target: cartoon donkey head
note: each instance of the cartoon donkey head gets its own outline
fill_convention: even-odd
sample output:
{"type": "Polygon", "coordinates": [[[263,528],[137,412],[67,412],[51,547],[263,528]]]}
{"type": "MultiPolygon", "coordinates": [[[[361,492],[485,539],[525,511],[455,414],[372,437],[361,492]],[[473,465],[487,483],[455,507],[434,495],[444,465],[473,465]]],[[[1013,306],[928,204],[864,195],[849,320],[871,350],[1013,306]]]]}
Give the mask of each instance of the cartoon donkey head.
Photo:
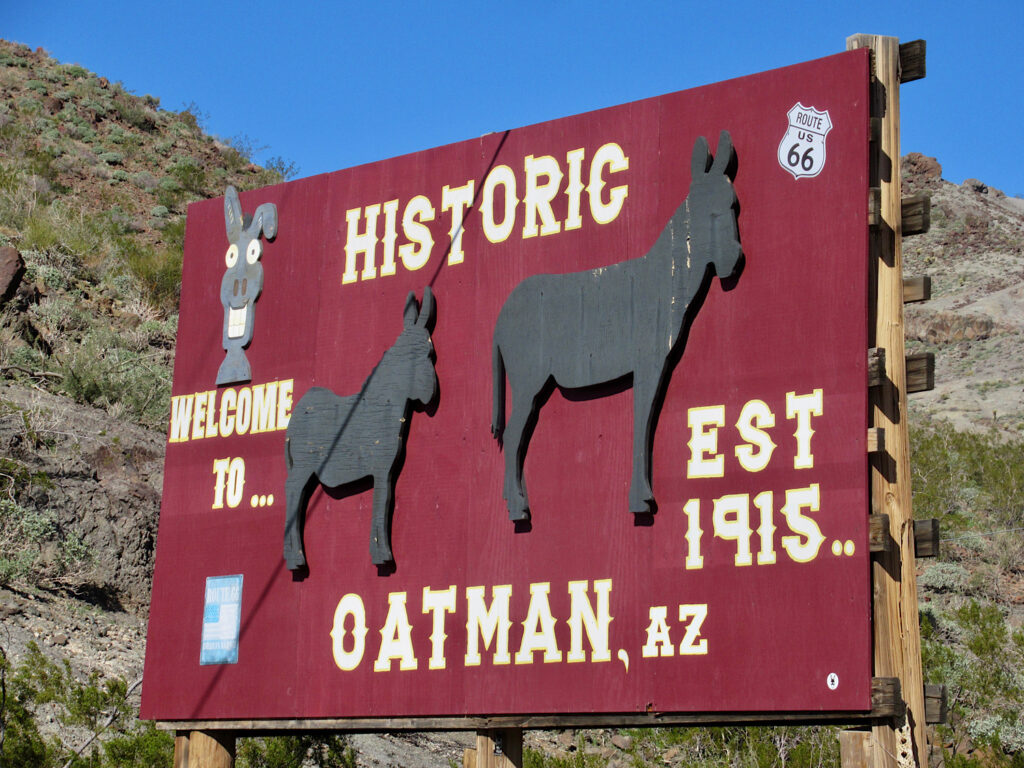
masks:
{"type": "Polygon", "coordinates": [[[223,346],[227,354],[218,372],[216,384],[221,385],[251,381],[251,368],[243,350],[252,342],[254,327],[254,304],[262,291],[264,275],[260,258],[262,254],[261,234],[271,241],[276,236],[278,223],[276,205],[269,203],[260,204],[254,215],[244,217],[237,191],[233,186],[228,186],[225,197],[225,216],[227,237],[230,244],[225,255],[226,270],[221,283],[220,297],[224,310],[223,346]]]}

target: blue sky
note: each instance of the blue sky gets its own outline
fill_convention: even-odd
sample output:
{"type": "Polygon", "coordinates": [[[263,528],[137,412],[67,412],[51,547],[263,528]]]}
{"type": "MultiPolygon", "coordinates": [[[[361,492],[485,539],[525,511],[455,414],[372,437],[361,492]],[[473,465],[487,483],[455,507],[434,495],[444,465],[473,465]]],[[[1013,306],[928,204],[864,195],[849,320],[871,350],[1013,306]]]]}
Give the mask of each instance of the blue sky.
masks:
{"type": "Polygon", "coordinates": [[[918,151],[940,160],[946,179],[958,183],[972,176],[1011,195],[1024,195],[1024,55],[1017,39],[1024,28],[1024,1],[898,3],[863,0],[857,3],[736,1],[708,2],[476,2],[276,3],[260,0],[244,3],[184,0],[172,3],[0,0],[0,36],[47,50],[54,58],[86,67],[138,93],[158,96],[164,108],[178,110],[193,101],[206,116],[205,129],[222,137],[247,136],[253,145],[266,148],[257,159],[281,156],[295,163],[304,177],[507,129],[817,58],[844,50],[847,35],[864,32],[928,41],[927,78],[902,87],[902,151],[918,151]]]}

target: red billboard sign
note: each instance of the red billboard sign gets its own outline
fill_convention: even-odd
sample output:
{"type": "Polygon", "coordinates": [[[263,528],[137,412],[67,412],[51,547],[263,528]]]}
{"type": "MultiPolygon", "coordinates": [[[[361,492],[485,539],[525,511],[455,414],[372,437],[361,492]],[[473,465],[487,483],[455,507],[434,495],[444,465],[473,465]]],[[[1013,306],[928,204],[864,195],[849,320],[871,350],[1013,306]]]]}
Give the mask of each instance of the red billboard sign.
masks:
{"type": "Polygon", "coordinates": [[[507,132],[189,207],[179,332],[141,716],[161,720],[425,717],[534,713],[864,711],[872,708],[867,463],[868,53],[859,50],[800,65],[507,132]]]}

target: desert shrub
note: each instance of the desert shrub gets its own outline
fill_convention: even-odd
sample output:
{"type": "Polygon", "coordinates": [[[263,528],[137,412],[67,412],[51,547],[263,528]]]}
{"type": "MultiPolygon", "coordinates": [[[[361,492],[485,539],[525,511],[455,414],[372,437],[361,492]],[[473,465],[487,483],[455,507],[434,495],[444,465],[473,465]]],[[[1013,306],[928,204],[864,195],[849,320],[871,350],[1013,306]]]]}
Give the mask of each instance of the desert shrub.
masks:
{"type": "Polygon", "coordinates": [[[179,216],[167,224],[162,230],[162,239],[167,245],[176,251],[181,251],[183,248],[186,223],[186,218],[183,216],[179,216]]]}
{"type": "Polygon", "coordinates": [[[157,188],[158,183],[155,177],[147,171],[142,171],[131,175],[131,180],[134,185],[143,191],[150,192],[157,188]]]}
{"type": "MultiPolygon", "coordinates": [[[[95,266],[112,255],[115,246],[111,238],[111,223],[109,215],[91,215],[59,200],[48,206],[36,206],[24,226],[22,244],[23,249],[41,252],[46,263],[55,264],[59,262],[62,270],[78,279],[91,277],[87,267],[95,266]]],[[[50,287],[66,288],[66,281],[50,287]]]]}
{"type": "Polygon", "coordinates": [[[281,181],[287,181],[296,177],[299,172],[299,168],[295,163],[280,156],[276,156],[271,158],[266,162],[265,167],[267,170],[278,175],[281,181]]]}
{"type": "Polygon", "coordinates": [[[196,194],[202,194],[206,184],[205,173],[198,160],[192,157],[177,157],[171,167],[169,172],[178,183],[181,189],[196,194]]]}
{"type": "Polygon", "coordinates": [[[944,612],[929,608],[922,613],[922,656],[926,681],[947,684],[950,715],[948,724],[938,727],[943,742],[952,745],[946,756],[946,765],[1016,768],[1018,755],[1024,754],[1024,639],[1024,630],[1011,630],[1002,612],[995,606],[972,600],[953,610],[944,612]]]}
{"type": "Polygon", "coordinates": [[[970,575],[966,568],[957,563],[945,562],[936,562],[924,571],[918,580],[919,587],[934,592],[946,592],[961,595],[967,591],[970,575]]]}
{"type": "Polygon", "coordinates": [[[42,103],[37,99],[27,96],[22,96],[17,99],[15,103],[19,111],[28,114],[39,114],[42,110],[42,103]]]}
{"type": "Polygon", "coordinates": [[[149,768],[170,767],[173,762],[173,739],[169,734],[158,731],[150,724],[137,722],[128,698],[133,689],[120,677],[105,678],[95,671],[84,680],[77,679],[66,659],[59,663],[47,659],[33,642],[20,663],[13,666],[0,647],[0,673],[5,681],[7,694],[0,706],[0,717],[7,728],[0,754],[0,768],[57,768],[64,765],[73,768],[149,768]],[[43,736],[35,722],[44,715],[55,719],[59,735],[43,736]]]}
{"type": "Polygon", "coordinates": [[[139,247],[131,250],[127,256],[127,266],[138,281],[143,293],[143,297],[153,305],[165,312],[172,312],[179,302],[182,267],[182,252],[175,248],[145,248],[139,247]]]}
{"type": "Polygon", "coordinates": [[[79,102],[81,107],[94,113],[99,117],[105,117],[107,114],[107,109],[104,104],[92,98],[84,98],[79,102]]]}
{"type": "Polygon", "coordinates": [[[71,349],[61,360],[60,371],[63,375],[61,387],[64,392],[78,401],[110,409],[115,406],[137,423],[161,429],[166,418],[166,404],[170,397],[171,370],[149,352],[140,352],[127,345],[123,336],[108,328],[96,328],[87,334],[80,345],[71,349]]]}
{"type": "Polygon", "coordinates": [[[1024,517],[1019,500],[1024,490],[1024,439],[992,430],[984,433],[961,432],[946,424],[926,424],[911,429],[913,485],[915,516],[925,518],[934,517],[941,518],[944,532],[1009,528],[1024,524],[1024,517]]]}
{"type": "Polygon", "coordinates": [[[77,586],[85,580],[93,561],[91,552],[78,534],[64,530],[53,513],[23,506],[8,497],[0,500],[0,584],[21,583],[50,586],[77,586]]]}
{"type": "Polygon", "coordinates": [[[114,109],[120,119],[131,126],[147,132],[152,131],[156,128],[157,122],[153,113],[140,104],[138,100],[126,95],[121,95],[114,99],[114,109]]]}
{"type": "Polygon", "coordinates": [[[92,73],[87,69],[76,64],[64,64],[59,67],[67,77],[77,79],[82,78],[91,77],[92,73]]]}
{"type": "Polygon", "coordinates": [[[302,768],[307,765],[317,768],[356,768],[355,753],[349,745],[346,737],[337,735],[302,735],[252,739],[241,739],[237,742],[236,765],[240,768],[302,768]]]}

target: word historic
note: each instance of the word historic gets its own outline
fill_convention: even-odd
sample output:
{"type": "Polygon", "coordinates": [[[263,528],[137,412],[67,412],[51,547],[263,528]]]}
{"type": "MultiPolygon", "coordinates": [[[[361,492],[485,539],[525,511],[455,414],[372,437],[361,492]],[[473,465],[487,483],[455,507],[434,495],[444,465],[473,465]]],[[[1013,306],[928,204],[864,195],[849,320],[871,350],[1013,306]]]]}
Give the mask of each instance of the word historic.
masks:
{"type": "Polygon", "coordinates": [[[449,218],[447,264],[461,264],[466,256],[462,244],[468,213],[478,204],[481,229],[490,243],[499,243],[509,239],[521,220],[520,237],[527,239],[582,228],[584,221],[584,192],[590,217],[597,224],[609,224],[617,218],[628,195],[628,184],[621,184],[607,189],[605,176],[629,170],[629,159],[617,143],[607,143],[596,149],[585,171],[587,161],[585,148],[577,148],[566,153],[564,161],[549,155],[524,157],[521,175],[505,164],[495,166],[482,181],[478,203],[476,183],[472,178],[459,186],[443,185],[439,201],[422,194],[412,197],[403,205],[400,198],[353,208],[346,211],[345,265],[341,283],[346,284],[394,275],[397,268],[396,255],[406,270],[415,271],[427,265],[436,242],[428,224],[437,218],[437,204],[449,218]],[[565,177],[566,214],[562,221],[557,218],[553,204],[565,177]],[[399,238],[399,225],[405,242],[397,245],[399,238]],[[357,268],[362,256],[362,269],[357,268]]]}

